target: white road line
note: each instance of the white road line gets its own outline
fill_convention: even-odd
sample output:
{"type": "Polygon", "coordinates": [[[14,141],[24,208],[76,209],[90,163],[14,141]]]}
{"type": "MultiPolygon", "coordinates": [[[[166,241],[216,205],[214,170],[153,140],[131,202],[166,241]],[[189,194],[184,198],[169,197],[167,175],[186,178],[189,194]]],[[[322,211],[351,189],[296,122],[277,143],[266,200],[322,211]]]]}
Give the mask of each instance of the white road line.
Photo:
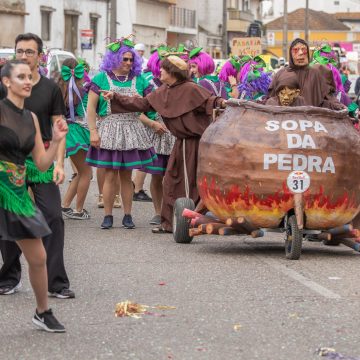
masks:
{"type": "Polygon", "coordinates": [[[341,299],[340,295],[332,291],[313,281],[307,278],[296,271],[283,265],[276,263],[276,260],[264,259],[265,262],[272,267],[291,278],[297,281],[303,285],[316,292],[326,298],[331,299],[341,299]]]}
{"type": "MultiPolygon", "coordinates": [[[[285,275],[297,281],[303,285],[324,297],[330,299],[341,299],[340,295],[332,291],[313,281],[302,275],[296,271],[284,265],[280,264],[277,260],[265,256],[258,257],[260,261],[266,263],[273,268],[279,271],[285,275]]],[[[246,245],[254,249],[254,247],[245,242],[246,245]]]]}

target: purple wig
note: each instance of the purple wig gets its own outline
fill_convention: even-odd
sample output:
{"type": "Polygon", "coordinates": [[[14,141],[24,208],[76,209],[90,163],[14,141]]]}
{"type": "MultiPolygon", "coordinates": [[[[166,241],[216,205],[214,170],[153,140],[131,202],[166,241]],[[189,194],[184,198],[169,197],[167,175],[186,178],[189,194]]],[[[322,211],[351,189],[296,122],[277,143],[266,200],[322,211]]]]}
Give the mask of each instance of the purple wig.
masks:
{"type": "Polygon", "coordinates": [[[271,77],[269,73],[266,73],[262,71],[259,72],[261,73],[260,77],[250,81],[247,80],[247,75],[249,74],[250,70],[247,73],[243,75],[244,80],[238,85],[238,88],[240,96],[245,92],[245,98],[248,99],[252,99],[254,98],[256,94],[260,93],[264,95],[268,95],[268,91],[271,81],[271,77]]]}
{"type": "MultiPolygon", "coordinates": [[[[255,64],[256,63],[252,61],[248,61],[250,62],[245,63],[242,67],[240,71],[239,77],[239,81],[240,83],[247,82],[247,76],[251,69],[251,65],[255,64]]],[[[261,70],[263,69],[258,69],[261,70]]]]}
{"type": "Polygon", "coordinates": [[[159,78],[160,76],[160,70],[161,60],[158,54],[158,51],[154,51],[152,55],[149,58],[147,64],[148,69],[151,71],[154,77],[159,78]]]}
{"type": "Polygon", "coordinates": [[[129,51],[133,56],[134,61],[129,75],[132,76],[137,76],[141,74],[142,68],[142,62],[141,58],[133,48],[123,45],[122,45],[118,51],[114,52],[110,50],[107,50],[103,58],[100,66],[100,70],[110,72],[115,69],[118,68],[122,61],[123,55],[129,51]]]}
{"type": "Polygon", "coordinates": [[[222,67],[219,74],[219,79],[225,82],[228,82],[228,77],[230,76],[234,76],[236,79],[237,73],[238,73],[236,69],[232,64],[230,60],[229,60],[225,62],[225,63],[222,67]]]}
{"type": "Polygon", "coordinates": [[[212,74],[215,70],[215,65],[213,60],[211,56],[204,52],[199,52],[199,54],[189,59],[188,63],[191,64],[195,64],[198,66],[198,70],[201,76],[212,74]]]}
{"type": "Polygon", "coordinates": [[[326,65],[330,68],[333,74],[333,78],[336,86],[336,90],[337,92],[341,91],[341,92],[345,93],[345,91],[342,83],[341,76],[337,68],[331,64],[326,65]]]}

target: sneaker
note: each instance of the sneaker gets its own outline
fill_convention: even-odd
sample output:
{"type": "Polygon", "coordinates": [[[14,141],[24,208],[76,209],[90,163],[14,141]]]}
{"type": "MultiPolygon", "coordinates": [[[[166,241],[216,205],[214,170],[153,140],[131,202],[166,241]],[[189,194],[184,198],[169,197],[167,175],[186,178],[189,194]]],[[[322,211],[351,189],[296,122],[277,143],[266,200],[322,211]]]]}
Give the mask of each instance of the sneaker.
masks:
{"type": "Polygon", "coordinates": [[[104,195],[100,194],[98,196],[98,202],[97,207],[100,208],[104,208],[103,196],[104,195]]]}
{"type": "Polygon", "coordinates": [[[152,202],[152,198],[147,195],[145,191],[146,190],[141,190],[137,193],[134,193],[133,197],[133,201],[139,201],[148,202],[152,202]]]}
{"type": "Polygon", "coordinates": [[[102,229],[110,229],[113,225],[113,216],[111,215],[106,215],[104,218],[102,223],[101,226],[102,229]]]}
{"type": "Polygon", "coordinates": [[[87,210],[84,209],[80,212],[74,211],[68,216],[70,219],[83,220],[90,219],[90,215],[87,210]]]}
{"type": "Polygon", "coordinates": [[[64,299],[75,298],[75,293],[71,290],[67,288],[65,288],[57,292],[49,293],[49,296],[58,298],[59,299],[64,299]]]}
{"type": "Polygon", "coordinates": [[[135,225],[132,220],[132,216],[129,214],[125,214],[122,221],[122,224],[125,229],[131,229],[135,228],[135,225]]]}
{"type": "Polygon", "coordinates": [[[117,195],[116,194],[114,203],[113,208],[121,208],[122,206],[121,199],[119,195],[117,195]]]}
{"type": "Polygon", "coordinates": [[[22,286],[21,280],[17,285],[13,286],[13,285],[4,286],[0,287],[0,295],[11,295],[17,292],[22,286]]]}
{"type": "Polygon", "coordinates": [[[160,215],[156,215],[150,220],[149,224],[154,225],[161,225],[161,217],[160,215]]]}
{"type": "Polygon", "coordinates": [[[39,314],[36,309],[36,311],[34,317],[32,318],[32,322],[38,327],[48,332],[57,333],[62,333],[66,331],[64,326],[57,320],[53,314],[51,309],[48,309],[48,310],[44,312],[39,314]]]}
{"type": "Polygon", "coordinates": [[[68,217],[66,218],[70,218],[71,214],[72,216],[73,210],[72,208],[68,208],[62,207],[62,212],[63,216],[68,217]]]}

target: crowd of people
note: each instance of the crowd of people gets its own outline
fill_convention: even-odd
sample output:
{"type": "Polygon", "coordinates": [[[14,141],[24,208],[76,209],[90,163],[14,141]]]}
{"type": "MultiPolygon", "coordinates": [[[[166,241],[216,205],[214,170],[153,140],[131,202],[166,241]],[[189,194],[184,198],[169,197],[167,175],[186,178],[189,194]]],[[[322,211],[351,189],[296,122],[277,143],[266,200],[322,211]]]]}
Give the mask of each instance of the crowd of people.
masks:
{"type": "Polygon", "coordinates": [[[226,107],[226,99],[235,98],[276,106],[312,106],[347,111],[352,118],[357,119],[357,105],[347,96],[348,80],[339,72],[332,47],[326,44],[315,51],[311,60],[308,43],[301,39],[295,39],[290,45],[288,63],[272,73],[260,56],[233,56],[216,72],[213,58],[201,48],[187,49],[181,44],[176,49],[163,44],[154,49],[148,60],[143,57],[144,45],[134,43],[131,36],[119,39],[107,45],[98,73],[90,79],[88,65],[84,60],[69,58],[64,61],[57,84],[43,75],[39,68],[43,45],[37,34],[19,34],[15,41],[15,59],[2,63],[1,78],[0,129],[0,245],[3,261],[0,271],[0,295],[11,295],[21,287],[21,267],[19,259],[22,251],[29,264],[29,276],[37,300],[33,323],[48,332],[64,332],[65,328],[54,316],[47,302],[48,294],[61,299],[75,298],[64,265],[64,217],[76,220],[87,220],[92,215],[84,207],[94,167],[99,191],[98,207],[104,207],[104,217],[99,227],[108,230],[114,226],[113,207],[123,207],[122,227],[134,230],[135,225],[132,215],[132,200],[153,201],[154,215],[149,221],[155,234],[172,233],[173,207],[176,199],[187,196],[199,204],[199,196],[196,184],[196,173],[200,138],[212,120],[213,109],[226,107]],[[74,174],[61,200],[59,185],[64,182],[64,157],[70,158],[74,174]],[[147,174],[151,177],[150,185],[151,199],[143,190],[144,179],[147,174]]]}

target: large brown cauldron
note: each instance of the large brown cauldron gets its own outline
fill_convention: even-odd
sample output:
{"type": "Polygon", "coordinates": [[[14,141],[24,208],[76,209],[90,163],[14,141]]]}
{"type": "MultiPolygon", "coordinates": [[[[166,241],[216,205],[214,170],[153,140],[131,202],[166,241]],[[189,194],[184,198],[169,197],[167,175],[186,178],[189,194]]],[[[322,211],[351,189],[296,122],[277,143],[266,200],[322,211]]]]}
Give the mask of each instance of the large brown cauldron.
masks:
{"type": "Polygon", "coordinates": [[[348,223],[356,216],[360,209],[360,136],[345,113],[311,107],[288,107],[266,106],[239,100],[232,100],[224,113],[205,131],[200,142],[198,172],[197,176],[200,195],[207,208],[222,220],[242,216],[255,226],[265,228],[278,228],[284,216],[294,207],[294,194],[287,181],[290,173],[294,171],[303,171],[310,176],[310,186],[303,194],[305,221],[305,229],[328,229],[348,223]]]}

